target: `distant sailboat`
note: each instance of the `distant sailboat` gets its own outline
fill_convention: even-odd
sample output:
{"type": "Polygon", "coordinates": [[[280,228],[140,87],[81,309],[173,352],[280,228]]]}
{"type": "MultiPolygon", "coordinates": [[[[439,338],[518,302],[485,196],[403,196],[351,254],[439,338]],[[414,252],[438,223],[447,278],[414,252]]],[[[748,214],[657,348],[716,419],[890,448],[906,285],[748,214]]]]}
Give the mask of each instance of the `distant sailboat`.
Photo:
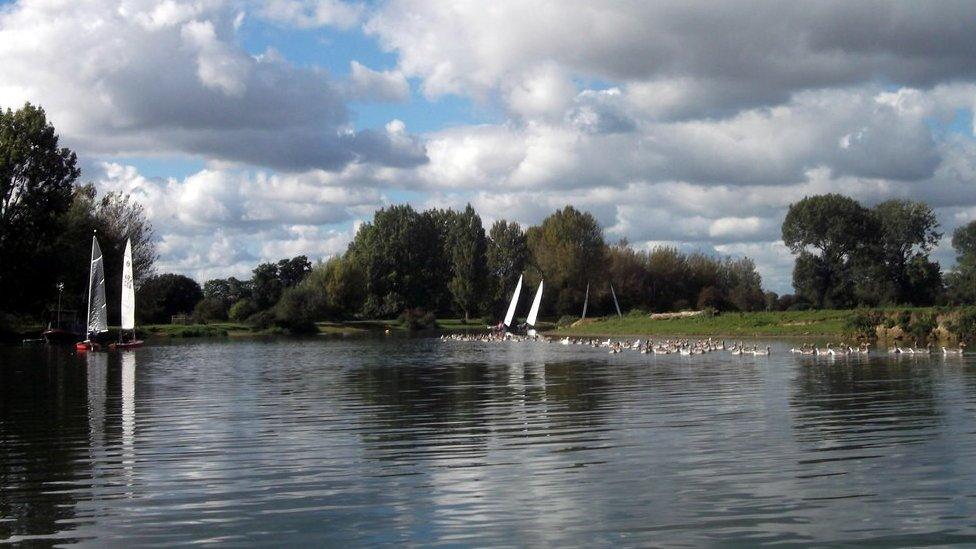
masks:
{"type": "Polygon", "coordinates": [[[541,280],[536,293],[526,321],[527,326],[529,326],[528,335],[535,336],[536,334],[534,327],[536,323],[542,297],[544,284],[541,280]]]}
{"type": "Polygon", "coordinates": [[[86,333],[86,340],[76,343],[76,349],[80,351],[98,350],[102,347],[92,339],[98,335],[108,331],[103,258],[96,238],[93,234],[92,242],[89,283],[88,290],[88,309],[86,333]]]}
{"type": "Polygon", "coordinates": [[[514,319],[515,312],[522,287],[523,276],[520,275],[511,301],[504,320],[504,324],[505,328],[510,328],[514,319]]]}
{"type": "Polygon", "coordinates": [[[121,312],[121,324],[119,336],[119,343],[110,345],[113,348],[132,348],[140,346],[144,343],[135,337],[135,323],[134,319],[135,299],[133,271],[131,247],[131,241],[127,240],[124,256],[122,279],[121,312]],[[132,335],[131,339],[127,341],[123,340],[123,336],[126,331],[131,331],[132,335]]]}

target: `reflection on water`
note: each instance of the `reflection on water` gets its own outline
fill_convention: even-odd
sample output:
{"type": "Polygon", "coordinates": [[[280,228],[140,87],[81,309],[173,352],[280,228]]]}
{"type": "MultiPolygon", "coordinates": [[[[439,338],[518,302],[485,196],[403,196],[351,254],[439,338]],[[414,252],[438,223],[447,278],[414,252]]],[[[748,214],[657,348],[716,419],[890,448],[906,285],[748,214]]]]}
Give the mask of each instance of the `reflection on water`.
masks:
{"type": "Polygon", "coordinates": [[[387,544],[648,545],[810,542],[911,544],[976,542],[973,416],[976,409],[976,365],[969,357],[854,357],[830,360],[788,355],[780,344],[769,357],[612,355],[594,349],[536,344],[484,344],[397,340],[201,343],[149,347],[135,352],[78,354],[42,349],[0,349],[0,541],[51,540],[97,544],[211,542],[279,544],[387,544]]]}

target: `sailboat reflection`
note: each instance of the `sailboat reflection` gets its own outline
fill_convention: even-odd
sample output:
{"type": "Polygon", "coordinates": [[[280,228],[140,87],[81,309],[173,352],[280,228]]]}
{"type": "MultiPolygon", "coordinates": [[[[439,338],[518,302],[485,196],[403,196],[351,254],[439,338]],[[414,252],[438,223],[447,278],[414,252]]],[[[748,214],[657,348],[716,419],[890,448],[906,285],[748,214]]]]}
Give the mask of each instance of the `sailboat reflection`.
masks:
{"type": "Polygon", "coordinates": [[[135,414],[135,388],[136,352],[122,352],[121,357],[122,370],[121,375],[122,412],[121,416],[122,430],[122,462],[126,486],[131,487],[133,483],[133,469],[135,460],[134,449],[135,414]]]}
{"type": "Polygon", "coordinates": [[[93,484],[97,484],[104,476],[107,452],[106,447],[105,425],[106,419],[106,395],[108,360],[108,354],[95,352],[86,353],[87,377],[87,390],[89,429],[89,450],[93,484]]]}

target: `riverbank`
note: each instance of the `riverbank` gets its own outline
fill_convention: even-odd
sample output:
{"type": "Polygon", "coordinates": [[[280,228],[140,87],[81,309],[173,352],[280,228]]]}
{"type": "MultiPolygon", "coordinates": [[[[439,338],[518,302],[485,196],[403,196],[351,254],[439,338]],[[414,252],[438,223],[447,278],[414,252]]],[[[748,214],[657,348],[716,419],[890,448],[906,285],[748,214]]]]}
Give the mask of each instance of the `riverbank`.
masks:
{"type": "Polygon", "coordinates": [[[965,307],[961,308],[903,308],[766,312],[730,312],[712,315],[678,316],[663,319],[644,314],[588,319],[561,327],[551,332],[553,336],[611,337],[642,336],[778,337],[819,337],[861,339],[900,339],[923,342],[927,340],[936,341],[971,340],[976,336],[976,309],[965,307]]]}
{"type": "Polygon", "coordinates": [[[679,316],[668,318],[653,318],[649,315],[628,315],[621,317],[605,317],[582,320],[571,325],[558,328],[551,335],[569,336],[623,337],[628,336],[706,336],[745,337],[797,337],[842,336],[853,311],[837,310],[731,313],[711,315],[679,316]]]}

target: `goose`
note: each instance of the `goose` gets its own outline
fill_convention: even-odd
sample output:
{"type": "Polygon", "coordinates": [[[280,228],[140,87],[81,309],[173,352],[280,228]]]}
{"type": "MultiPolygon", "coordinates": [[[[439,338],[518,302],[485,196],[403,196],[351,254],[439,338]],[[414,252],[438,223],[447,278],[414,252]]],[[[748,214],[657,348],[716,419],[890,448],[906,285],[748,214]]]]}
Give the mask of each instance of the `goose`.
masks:
{"type": "Polygon", "coordinates": [[[770,355],[771,349],[768,345],[764,348],[756,347],[751,353],[755,356],[765,356],[770,355]]]}
{"type": "Polygon", "coordinates": [[[965,343],[960,343],[959,348],[950,349],[943,346],[942,351],[944,355],[955,356],[963,356],[964,352],[965,343]]]}

